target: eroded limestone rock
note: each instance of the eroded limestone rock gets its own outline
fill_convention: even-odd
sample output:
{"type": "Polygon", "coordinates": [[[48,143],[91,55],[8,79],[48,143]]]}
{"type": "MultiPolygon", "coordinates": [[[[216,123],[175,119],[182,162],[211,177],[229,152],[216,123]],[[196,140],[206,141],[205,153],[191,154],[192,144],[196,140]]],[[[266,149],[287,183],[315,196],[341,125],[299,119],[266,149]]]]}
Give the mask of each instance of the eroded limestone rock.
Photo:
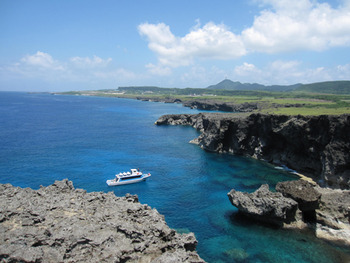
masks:
{"type": "Polygon", "coordinates": [[[197,242],[193,234],[179,234],[174,230],[168,227],[162,215],[147,205],[139,204],[137,196],[128,195],[124,197],[116,197],[112,192],[108,193],[96,192],[89,193],[81,189],[74,189],[72,182],[63,180],[37,190],[15,187],[8,184],[0,186],[0,262],[153,262],[166,262],[174,259],[178,262],[204,262],[195,251],[197,242]]]}
{"type": "Polygon", "coordinates": [[[281,225],[281,226],[285,223],[289,223],[295,219],[295,215],[297,207],[297,202],[289,198],[285,198],[281,193],[272,192],[269,190],[269,186],[266,183],[253,193],[245,193],[237,191],[233,189],[228,193],[228,197],[232,204],[245,214],[258,220],[274,224],[281,225]]]}
{"type": "Polygon", "coordinates": [[[232,204],[238,208],[240,212],[258,220],[289,228],[302,228],[309,227],[314,231],[317,237],[328,240],[341,245],[350,246],[350,190],[346,190],[323,188],[311,184],[302,180],[278,183],[276,187],[277,193],[270,192],[267,185],[263,185],[253,193],[245,193],[232,190],[227,194],[232,204]]]}
{"type": "Polygon", "coordinates": [[[201,113],[192,115],[188,114],[168,115],[161,116],[156,122],[157,125],[189,125],[197,129],[201,132],[200,136],[192,141],[205,150],[222,153],[222,152],[248,156],[258,159],[262,159],[278,165],[283,164],[290,168],[315,179],[326,186],[334,188],[350,189],[350,114],[335,116],[330,115],[312,116],[291,116],[260,114],[241,115],[222,113],[201,113]]]}

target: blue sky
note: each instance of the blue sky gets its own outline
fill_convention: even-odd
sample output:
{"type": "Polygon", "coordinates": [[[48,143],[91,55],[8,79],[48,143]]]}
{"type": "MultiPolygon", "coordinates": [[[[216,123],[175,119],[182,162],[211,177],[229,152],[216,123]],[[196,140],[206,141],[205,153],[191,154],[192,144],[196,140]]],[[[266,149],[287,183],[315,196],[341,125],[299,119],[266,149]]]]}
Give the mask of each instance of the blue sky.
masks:
{"type": "Polygon", "coordinates": [[[266,84],[284,84],[307,83],[332,80],[350,80],[350,0],[335,0],[331,1],[319,0],[224,0],[220,1],[194,0],[161,1],[121,0],[117,1],[65,0],[58,1],[36,0],[0,0],[0,90],[29,91],[55,91],[115,88],[119,86],[146,85],[183,88],[187,87],[202,88],[215,84],[226,78],[236,81],[266,84]]]}

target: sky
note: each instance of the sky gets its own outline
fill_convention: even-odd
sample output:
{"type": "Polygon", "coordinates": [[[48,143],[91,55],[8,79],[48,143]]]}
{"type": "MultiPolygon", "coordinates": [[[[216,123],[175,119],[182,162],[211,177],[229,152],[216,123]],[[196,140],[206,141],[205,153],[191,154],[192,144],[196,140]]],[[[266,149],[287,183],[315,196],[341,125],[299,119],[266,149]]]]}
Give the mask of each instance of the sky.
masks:
{"type": "Polygon", "coordinates": [[[175,0],[100,0],[0,0],[0,91],[53,91],[115,89],[121,86],[152,86],[186,88],[203,88],[227,79],[244,83],[258,83],[266,85],[286,85],[298,83],[309,83],[336,80],[350,80],[350,0],[175,0]]]}

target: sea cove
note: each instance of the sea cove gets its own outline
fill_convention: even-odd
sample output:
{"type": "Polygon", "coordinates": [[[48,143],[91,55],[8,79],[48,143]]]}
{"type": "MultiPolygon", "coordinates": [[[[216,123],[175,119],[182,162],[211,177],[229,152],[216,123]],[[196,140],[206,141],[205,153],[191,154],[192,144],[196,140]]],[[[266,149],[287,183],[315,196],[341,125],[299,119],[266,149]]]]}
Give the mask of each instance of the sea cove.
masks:
{"type": "Polygon", "coordinates": [[[229,202],[226,195],[232,188],[249,192],[256,190],[261,184],[266,183],[273,187],[280,181],[298,179],[295,175],[277,169],[266,163],[247,158],[221,154],[209,153],[188,142],[198,136],[198,132],[191,127],[157,126],[153,124],[162,114],[198,113],[198,111],[183,107],[177,104],[166,104],[125,99],[17,93],[0,92],[0,120],[2,124],[0,130],[0,183],[10,183],[16,186],[38,189],[40,185],[48,186],[56,180],[67,178],[73,182],[75,187],[91,191],[114,192],[118,197],[128,193],[137,194],[141,202],[155,208],[163,215],[169,226],[181,232],[194,232],[198,242],[197,250],[200,256],[208,262],[346,262],[349,258],[349,251],[334,247],[316,238],[310,233],[300,233],[291,230],[275,229],[268,226],[253,223],[237,216],[237,211],[229,202]],[[116,173],[134,167],[152,173],[152,178],[147,182],[110,189],[104,182],[116,173]]]}

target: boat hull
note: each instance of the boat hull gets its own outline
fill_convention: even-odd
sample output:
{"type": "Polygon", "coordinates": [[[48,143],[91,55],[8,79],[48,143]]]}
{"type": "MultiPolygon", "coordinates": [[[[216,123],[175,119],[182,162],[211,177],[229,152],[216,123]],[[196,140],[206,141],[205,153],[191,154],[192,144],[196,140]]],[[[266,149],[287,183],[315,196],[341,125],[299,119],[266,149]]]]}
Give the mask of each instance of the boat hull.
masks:
{"type": "Polygon", "coordinates": [[[140,178],[134,179],[129,179],[117,181],[115,179],[111,180],[107,180],[106,182],[108,186],[114,186],[130,184],[137,183],[144,181],[149,177],[150,177],[150,175],[146,175],[140,178]]]}

